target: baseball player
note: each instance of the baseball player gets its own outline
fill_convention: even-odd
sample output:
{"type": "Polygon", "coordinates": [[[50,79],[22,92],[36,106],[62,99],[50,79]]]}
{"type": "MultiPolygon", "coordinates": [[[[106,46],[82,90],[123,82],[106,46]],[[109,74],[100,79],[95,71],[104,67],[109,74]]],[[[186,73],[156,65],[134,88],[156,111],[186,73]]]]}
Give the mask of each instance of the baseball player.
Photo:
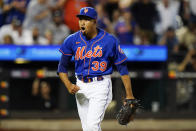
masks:
{"type": "Polygon", "coordinates": [[[134,99],[131,86],[130,78],[128,74],[128,70],[126,64],[126,56],[120,47],[119,42],[114,36],[97,27],[96,25],[97,13],[94,8],[90,7],[85,7],[80,10],[80,14],[78,14],[80,31],[70,35],[64,41],[60,49],[60,51],[62,54],[61,58],[59,62],[58,69],[59,76],[69,92],[70,94],[75,94],[78,111],[82,126],[83,131],[101,131],[100,125],[105,113],[105,111],[112,99],[112,90],[111,75],[113,71],[113,65],[117,65],[116,66],[121,76],[121,78],[125,87],[126,95],[126,99],[134,99]],[[68,78],[67,68],[72,57],[74,55],[75,68],[76,84],[72,84],[68,78]]]}

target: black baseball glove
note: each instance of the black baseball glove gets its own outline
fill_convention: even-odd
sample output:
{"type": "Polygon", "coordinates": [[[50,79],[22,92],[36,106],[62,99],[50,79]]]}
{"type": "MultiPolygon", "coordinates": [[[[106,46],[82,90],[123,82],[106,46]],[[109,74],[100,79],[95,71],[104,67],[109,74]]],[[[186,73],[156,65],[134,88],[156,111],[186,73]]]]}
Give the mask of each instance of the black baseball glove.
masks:
{"type": "Polygon", "coordinates": [[[134,117],[134,115],[137,109],[141,107],[139,101],[140,100],[134,99],[126,99],[125,101],[125,105],[124,103],[121,108],[117,114],[116,119],[117,119],[119,124],[123,125],[127,125],[130,121],[133,121],[134,117]]]}

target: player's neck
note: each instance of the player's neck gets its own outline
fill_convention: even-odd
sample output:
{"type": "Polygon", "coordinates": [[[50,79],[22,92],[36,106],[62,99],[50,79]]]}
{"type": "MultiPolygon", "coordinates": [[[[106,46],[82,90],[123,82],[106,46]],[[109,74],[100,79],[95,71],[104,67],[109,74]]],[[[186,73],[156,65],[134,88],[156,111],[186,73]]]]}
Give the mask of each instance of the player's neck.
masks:
{"type": "Polygon", "coordinates": [[[97,28],[93,28],[91,32],[90,32],[88,36],[85,37],[89,40],[95,38],[97,36],[98,32],[97,28]]]}

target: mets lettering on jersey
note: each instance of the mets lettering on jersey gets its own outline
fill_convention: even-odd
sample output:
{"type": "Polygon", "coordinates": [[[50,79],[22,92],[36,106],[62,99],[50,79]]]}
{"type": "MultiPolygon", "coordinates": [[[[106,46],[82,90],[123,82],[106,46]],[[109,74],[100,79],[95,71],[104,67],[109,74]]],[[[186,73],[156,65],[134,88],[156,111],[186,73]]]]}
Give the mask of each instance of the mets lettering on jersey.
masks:
{"type": "Polygon", "coordinates": [[[118,40],[113,36],[100,29],[98,29],[98,35],[94,38],[90,40],[87,40],[83,34],[79,31],[66,38],[62,45],[60,49],[60,51],[63,55],[74,56],[75,60],[75,69],[76,75],[90,76],[94,76],[111,74],[113,70],[113,63],[115,64],[119,64],[125,61],[127,58],[126,56],[120,47],[118,40]]]}
{"type": "Polygon", "coordinates": [[[86,47],[85,46],[81,47],[78,47],[76,52],[75,59],[76,60],[80,60],[78,59],[84,60],[82,59],[89,58],[94,57],[94,58],[98,57],[102,57],[102,46],[101,48],[98,44],[94,49],[94,51],[90,50],[86,53],[84,55],[84,51],[86,47]]]}

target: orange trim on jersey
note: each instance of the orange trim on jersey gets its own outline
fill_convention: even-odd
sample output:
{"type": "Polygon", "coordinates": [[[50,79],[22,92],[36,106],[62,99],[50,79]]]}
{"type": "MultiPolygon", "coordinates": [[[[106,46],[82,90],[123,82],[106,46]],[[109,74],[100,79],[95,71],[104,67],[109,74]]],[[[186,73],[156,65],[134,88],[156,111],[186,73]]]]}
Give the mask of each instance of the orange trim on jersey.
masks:
{"type": "MultiPolygon", "coordinates": [[[[86,41],[82,38],[81,34],[81,30],[80,32],[80,37],[82,40],[82,42],[83,40],[86,45],[85,51],[85,55],[86,53],[87,44],[86,41]]],[[[85,65],[85,56],[84,58],[84,67],[85,65]]],[[[82,53],[82,55],[83,55],[83,54],[82,53]]]]}
{"type": "MultiPolygon", "coordinates": [[[[104,30],[104,33],[101,38],[94,42],[91,46],[91,51],[92,49],[92,48],[94,44],[102,39],[103,39],[103,38],[105,35],[106,34],[104,30]]],[[[90,66],[91,59],[90,57],[89,64],[88,74],[89,76],[90,66]]]]}
{"type": "Polygon", "coordinates": [[[61,50],[59,49],[60,52],[64,55],[73,55],[71,54],[66,54],[61,50]]]}
{"type": "Polygon", "coordinates": [[[126,56],[126,58],[119,62],[115,63],[116,65],[121,63],[125,61],[127,58],[126,56]]]}

